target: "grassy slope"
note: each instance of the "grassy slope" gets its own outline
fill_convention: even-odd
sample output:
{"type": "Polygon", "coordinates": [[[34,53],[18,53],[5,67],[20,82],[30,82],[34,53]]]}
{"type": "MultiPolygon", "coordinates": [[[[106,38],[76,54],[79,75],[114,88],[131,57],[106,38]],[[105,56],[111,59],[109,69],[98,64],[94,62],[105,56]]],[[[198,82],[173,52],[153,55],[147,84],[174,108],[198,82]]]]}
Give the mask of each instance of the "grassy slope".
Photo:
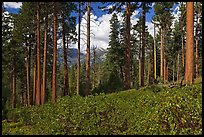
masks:
{"type": "Polygon", "coordinates": [[[154,86],[143,88],[139,90],[134,89],[106,95],[102,94],[96,96],[82,97],[64,97],[58,99],[57,104],[53,105],[49,103],[43,106],[30,108],[27,112],[25,109],[19,110],[12,114],[19,123],[10,123],[3,121],[3,134],[201,134],[202,130],[202,85],[201,84],[196,84],[191,87],[173,88],[163,88],[160,86],[154,86]]]}

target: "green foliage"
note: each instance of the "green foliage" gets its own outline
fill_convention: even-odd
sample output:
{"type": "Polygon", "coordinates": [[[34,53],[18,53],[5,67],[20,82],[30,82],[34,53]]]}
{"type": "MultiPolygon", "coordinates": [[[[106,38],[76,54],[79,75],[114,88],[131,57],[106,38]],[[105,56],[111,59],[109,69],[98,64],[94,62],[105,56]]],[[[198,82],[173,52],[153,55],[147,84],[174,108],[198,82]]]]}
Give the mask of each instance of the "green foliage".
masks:
{"type": "Polygon", "coordinates": [[[193,135],[202,133],[202,98],[201,83],[190,87],[174,88],[163,88],[159,86],[153,86],[144,88],[140,90],[136,90],[134,89],[106,95],[102,94],[95,96],[91,95],[87,97],[75,96],[71,97],[67,96],[62,98],[57,98],[57,104],[48,103],[42,106],[32,106],[27,110],[24,108],[13,111],[13,115],[16,119],[17,123],[13,124],[8,122],[3,121],[3,134],[52,134],[59,135],[57,134],[67,135],[71,134],[78,135],[89,135],[93,134],[102,135],[132,134],[141,135],[168,135],[166,134],[175,135],[186,134],[193,135]]]}

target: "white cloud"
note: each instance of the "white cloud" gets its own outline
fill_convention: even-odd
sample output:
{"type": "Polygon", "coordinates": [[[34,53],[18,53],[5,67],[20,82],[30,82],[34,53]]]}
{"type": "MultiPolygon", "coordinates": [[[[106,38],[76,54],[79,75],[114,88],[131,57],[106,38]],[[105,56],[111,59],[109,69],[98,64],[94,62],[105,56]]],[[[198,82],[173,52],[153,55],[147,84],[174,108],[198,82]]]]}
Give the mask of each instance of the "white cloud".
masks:
{"type": "Polygon", "coordinates": [[[20,8],[22,6],[22,2],[4,2],[4,7],[7,8],[20,8]]]}
{"type": "MultiPolygon", "coordinates": [[[[91,35],[90,41],[91,47],[92,49],[92,46],[97,46],[98,48],[102,48],[106,49],[108,47],[109,39],[110,28],[110,24],[109,20],[110,20],[113,14],[114,13],[109,14],[105,14],[98,18],[97,17],[97,16],[92,13],[91,14],[90,19],[91,17],[90,29],[92,34],[91,35]]],[[[82,40],[81,41],[81,52],[86,52],[86,41],[87,27],[86,29],[87,24],[86,20],[87,16],[87,13],[85,13],[81,21],[81,39],[84,39],[82,40]]],[[[139,11],[135,11],[131,17],[131,24],[134,25],[135,25],[138,20],[137,16],[139,11]]],[[[154,32],[153,24],[150,22],[146,22],[147,27],[148,26],[150,34],[153,36],[154,34],[153,30],[154,32]]],[[[123,21],[122,13],[116,13],[118,16],[119,23],[123,21]]],[[[73,49],[78,47],[78,43],[74,44],[72,44],[73,49]]],[[[78,32],[78,25],[77,23],[76,28],[77,34],[78,32]]]]}

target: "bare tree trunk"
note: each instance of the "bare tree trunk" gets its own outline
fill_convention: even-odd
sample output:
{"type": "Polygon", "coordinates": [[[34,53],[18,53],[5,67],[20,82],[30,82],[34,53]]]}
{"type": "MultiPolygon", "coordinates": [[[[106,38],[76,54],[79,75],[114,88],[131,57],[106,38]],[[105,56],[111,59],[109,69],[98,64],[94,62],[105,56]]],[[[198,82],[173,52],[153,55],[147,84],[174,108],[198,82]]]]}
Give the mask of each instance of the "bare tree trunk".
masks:
{"type": "Polygon", "coordinates": [[[146,8],[146,2],[143,2],[143,10],[142,8],[143,12],[142,10],[143,15],[142,30],[142,49],[141,64],[141,86],[144,86],[144,71],[145,57],[145,38],[146,40],[145,35],[145,19],[146,15],[145,8],[146,10],[145,6],[146,8]]]}
{"type": "MultiPolygon", "coordinates": [[[[67,86],[68,92],[68,96],[70,96],[70,89],[69,86],[70,88],[69,83],[69,79],[68,66],[67,69],[67,86]]],[[[67,46],[65,47],[66,49],[66,56],[67,58],[67,53],[68,45],[69,41],[67,36],[67,46]]],[[[66,60],[67,60],[67,59],[66,58],[66,60]]]]}
{"type": "Polygon", "coordinates": [[[37,2],[37,84],[36,88],[37,86],[36,91],[36,104],[39,105],[40,105],[40,100],[41,98],[40,99],[41,93],[40,93],[41,91],[41,86],[40,71],[40,13],[39,13],[40,11],[39,2],[37,2]]]}
{"type": "Polygon", "coordinates": [[[54,25],[53,30],[54,28],[54,35],[53,33],[54,37],[54,41],[53,45],[54,43],[53,54],[53,63],[52,78],[52,103],[55,103],[56,101],[56,75],[57,59],[57,19],[56,10],[54,6],[54,18],[53,16],[54,20],[54,25]]]}
{"type": "Polygon", "coordinates": [[[120,71],[121,79],[124,83],[124,80],[123,69],[121,65],[120,66],[120,71]]]}
{"type": "Polygon", "coordinates": [[[22,89],[23,93],[24,102],[23,102],[27,109],[28,105],[27,103],[28,103],[27,99],[28,101],[27,97],[27,93],[28,92],[24,91],[24,83],[21,81],[20,80],[21,91],[22,89]]]}
{"type": "Polygon", "coordinates": [[[173,84],[175,81],[175,73],[174,75],[175,71],[175,61],[173,59],[173,84]]]}
{"type": "Polygon", "coordinates": [[[160,52],[160,57],[161,55],[160,60],[160,76],[163,80],[163,76],[164,68],[163,70],[164,63],[163,65],[164,58],[163,60],[164,52],[163,39],[163,35],[164,37],[163,33],[163,29],[161,27],[161,45],[160,49],[161,47],[160,52]]]}
{"type": "Polygon", "coordinates": [[[13,59],[13,64],[12,77],[12,84],[13,82],[12,87],[13,87],[12,90],[12,108],[13,110],[16,106],[16,76],[15,71],[16,73],[15,68],[15,59],[13,59]]]}
{"type": "MultiPolygon", "coordinates": [[[[198,58],[199,60],[198,46],[198,28],[196,28],[196,78],[200,77],[199,76],[199,65],[198,58]]],[[[198,16],[197,18],[197,25],[198,23],[198,16]]]]}
{"type": "Polygon", "coordinates": [[[27,101],[27,105],[29,108],[30,104],[30,46],[28,46],[27,39],[26,40],[27,53],[26,62],[26,85],[27,99],[28,99],[27,101]]]}
{"type": "Polygon", "coordinates": [[[155,24],[154,25],[154,81],[156,81],[156,37],[155,24]]]}
{"type": "Polygon", "coordinates": [[[163,62],[164,66],[164,83],[166,83],[166,56],[164,54],[164,64],[163,62]]]}
{"type": "Polygon", "coordinates": [[[166,80],[168,83],[168,63],[166,63],[166,80]]]}
{"type": "Polygon", "coordinates": [[[27,96],[26,92],[23,92],[24,102],[24,106],[25,104],[26,108],[28,107],[27,104],[27,96]]]}
{"type": "Polygon", "coordinates": [[[167,62],[166,55],[164,55],[164,83],[168,83],[168,67],[167,69],[168,65],[167,62]]]}
{"type": "Polygon", "coordinates": [[[34,80],[33,94],[33,104],[36,104],[36,89],[37,77],[36,79],[37,73],[37,47],[35,47],[35,53],[34,66],[34,78],[33,82],[34,80]]]}
{"type": "MultiPolygon", "coordinates": [[[[63,43],[64,57],[64,86],[63,90],[64,96],[69,95],[69,88],[68,77],[67,62],[67,49],[65,45],[65,25],[64,14],[62,14],[62,18],[63,28],[63,33],[62,31],[63,37],[63,43]]],[[[68,44],[68,41],[67,42],[68,44]]]]}
{"type": "Polygon", "coordinates": [[[46,85],[46,65],[47,51],[47,33],[48,19],[47,6],[46,9],[45,21],[44,32],[44,55],[43,70],[43,79],[41,97],[41,104],[43,105],[45,103],[45,99],[46,85]]]}
{"type": "Polygon", "coordinates": [[[81,10],[80,12],[81,8],[81,5],[79,1],[79,10],[78,23],[79,23],[78,26],[78,55],[77,70],[77,86],[76,95],[79,95],[79,91],[80,81],[80,33],[81,19],[81,10]]]}
{"type": "Polygon", "coordinates": [[[141,38],[142,40],[141,34],[140,32],[140,40],[139,53],[139,66],[138,64],[139,68],[138,67],[139,71],[139,86],[141,86],[141,50],[142,42],[141,38]]]}
{"type": "Polygon", "coordinates": [[[180,69],[179,71],[180,64],[179,66],[180,63],[179,60],[179,53],[178,51],[177,64],[177,83],[179,83],[180,79],[180,73],[179,75],[180,71],[179,73],[180,69]]]}
{"type": "Polygon", "coordinates": [[[95,89],[95,85],[96,71],[95,63],[96,55],[96,47],[93,47],[93,86],[95,89]]]}
{"type": "Polygon", "coordinates": [[[147,80],[149,86],[150,84],[150,73],[151,69],[150,71],[151,67],[150,58],[148,60],[148,71],[147,80]]]}
{"type": "Polygon", "coordinates": [[[184,41],[183,32],[181,38],[182,36],[182,66],[184,69],[184,63],[185,65],[184,58],[184,41]]]}
{"type": "Polygon", "coordinates": [[[186,84],[188,85],[192,85],[194,81],[194,74],[193,76],[194,72],[194,9],[193,2],[187,2],[186,9],[187,10],[186,17],[186,61],[185,76],[186,84]]]}
{"type": "Polygon", "coordinates": [[[24,105],[23,92],[21,90],[20,95],[20,102],[21,106],[25,106],[24,105]]]}
{"type": "Polygon", "coordinates": [[[128,89],[130,88],[130,14],[131,16],[130,9],[130,2],[127,2],[126,9],[126,44],[125,57],[125,61],[126,59],[125,64],[125,88],[128,89]]]}
{"type": "Polygon", "coordinates": [[[85,96],[88,96],[90,88],[90,2],[88,2],[87,11],[87,47],[86,51],[87,49],[86,62],[86,89],[85,96]]]}

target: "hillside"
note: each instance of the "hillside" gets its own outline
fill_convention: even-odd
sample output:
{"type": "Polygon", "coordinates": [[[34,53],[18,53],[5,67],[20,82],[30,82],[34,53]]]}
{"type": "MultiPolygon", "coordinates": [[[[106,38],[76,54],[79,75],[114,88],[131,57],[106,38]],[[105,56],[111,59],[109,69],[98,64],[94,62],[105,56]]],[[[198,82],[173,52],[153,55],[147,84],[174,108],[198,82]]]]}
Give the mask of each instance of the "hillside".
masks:
{"type": "MultiPolygon", "coordinates": [[[[78,52],[77,54],[78,50],[75,48],[70,48],[69,47],[67,56],[68,62],[68,64],[73,64],[71,65],[77,64],[77,58],[78,54],[77,56],[78,52]]],[[[106,49],[102,48],[97,48],[96,51],[96,63],[101,63],[105,58],[107,51],[106,49]]],[[[59,63],[63,63],[63,58],[64,52],[62,48],[59,48],[58,51],[57,56],[58,54],[58,61],[59,63]]],[[[80,55],[80,60],[82,63],[86,61],[86,53],[81,52],[80,55]]],[[[91,51],[91,64],[93,60],[93,54],[92,52],[94,51],[91,51]]]]}
{"type": "Polygon", "coordinates": [[[169,135],[177,135],[186,134],[190,135],[195,134],[202,134],[202,86],[200,82],[190,87],[184,87],[166,88],[158,85],[143,88],[139,90],[133,89],[110,94],[102,94],[94,96],[83,97],[79,96],[68,97],[68,96],[57,99],[57,103],[55,104],[48,103],[42,106],[33,106],[27,110],[25,109],[16,109],[15,112],[10,112],[8,119],[12,119],[12,122],[2,121],[3,129],[3,135],[8,134],[68,134],[81,135],[90,134],[99,135],[103,134],[108,135],[126,134],[135,135],[169,135]]]}

